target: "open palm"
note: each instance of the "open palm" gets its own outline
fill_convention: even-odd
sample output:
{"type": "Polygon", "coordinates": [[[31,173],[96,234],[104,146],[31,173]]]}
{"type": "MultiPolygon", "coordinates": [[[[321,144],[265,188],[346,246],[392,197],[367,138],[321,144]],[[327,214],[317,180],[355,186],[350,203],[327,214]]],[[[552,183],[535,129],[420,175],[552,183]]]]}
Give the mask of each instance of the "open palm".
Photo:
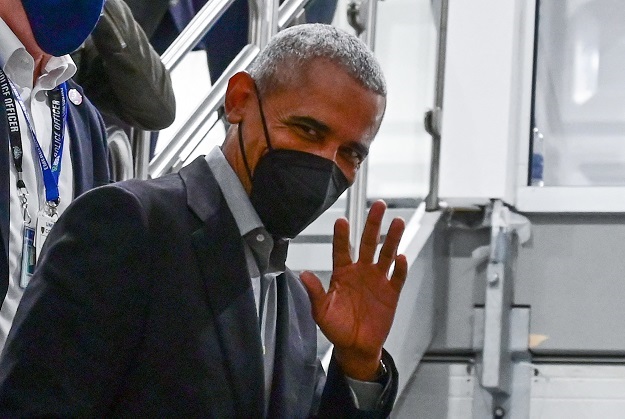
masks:
{"type": "Polygon", "coordinates": [[[396,218],[392,222],[376,264],[374,258],[379,240],[381,223],[386,207],[385,202],[377,201],[371,207],[363,233],[358,260],[354,263],[350,255],[349,232],[349,225],[346,219],[342,218],[336,221],[333,242],[333,271],[329,288],[327,293],[323,288],[319,279],[310,272],[301,273],[301,278],[307,288],[312,304],[313,317],[325,335],[335,346],[335,356],[347,374],[360,379],[369,377],[372,368],[374,374],[380,359],[382,346],[390,330],[395,313],[399,296],[407,274],[407,261],[403,255],[397,255],[397,250],[405,225],[403,220],[396,218]],[[389,271],[394,261],[395,266],[389,281],[389,271]],[[362,373],[359,365],[363,365],[362,373]],[[355,372],[350,375],[350,370],[355,372]]]}

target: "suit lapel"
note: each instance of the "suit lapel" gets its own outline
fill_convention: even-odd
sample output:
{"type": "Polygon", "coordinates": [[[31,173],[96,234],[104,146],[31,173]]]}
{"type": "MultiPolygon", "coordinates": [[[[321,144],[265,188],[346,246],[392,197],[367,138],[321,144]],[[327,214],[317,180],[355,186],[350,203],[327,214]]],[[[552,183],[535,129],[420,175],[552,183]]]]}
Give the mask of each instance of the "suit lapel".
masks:
{"type": "Polygon", "coordinates": [[[309,415],[309,411],[312,401],[315,373],[318,366],[316,362],[316,330],[314,324],[310,320],[306,321],[303,317],[310,317],[310,306],[305,294],[292,292],[291,287],[298,278],[290,278],[286,272],[278,278],[276,338],[276,348],[272,389],[269,413],[269,417],[305,417],[309,415]],[[310,330],[303,329],[304,324],[310,324],[310,330]]]}
{"type": "Polygon", "coordinates": [[[243,416],[258,417],[263,415],[264,407],[262,348],[253,293],[245,260],[242,241],[235,221],[226,204],[207,164],[202,157],[180,172],[186,186],[189,206],[203,222],[203,226],[192,234],[192,240],[204,280],[208,302],[212,310],[216,324],[216,328],[229,375],[227,381],[232,387],[235,409],[243,416]]]}

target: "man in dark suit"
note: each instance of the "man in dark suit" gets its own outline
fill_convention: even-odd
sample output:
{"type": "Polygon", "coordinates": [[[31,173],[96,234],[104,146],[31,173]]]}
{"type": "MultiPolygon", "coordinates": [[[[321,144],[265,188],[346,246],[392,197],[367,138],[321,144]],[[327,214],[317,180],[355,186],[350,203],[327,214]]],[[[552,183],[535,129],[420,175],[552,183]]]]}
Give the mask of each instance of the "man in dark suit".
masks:
{"type": "MultiPolygon", "coordinates": [[[[0,261],[0,348],[3,347],[24,288],[29,278],[24,262],[34,262],[24,251],[26,229],[34,234],[45,209],[54,207],[55,218],[67,207],[73,198],[94,187],[108,183],[108,175],[105,130],[99,114],[84,95],[80,87],[70,79],[76,68],[67,54],[82,43],[96,23],[102,9],[102,0],[74,1],[3,0],[0,5],[0,86],[2,91],[0,103],[0,138],[4,144],[0,149],[0,166],[3,172],[0,178],[0,230],[2,255],[0,261]],[[40,145],[43,157],[55,170],[55,180],[46,183],[42,160],[38,156],[36,144],[40,145]],[[59,94],[58,107],[54,105],[55,94],[59,94]],[[51,196],[53,187],[57,192],[56,200],[51,196]],[[55,122],[54,108],[60,110],[55,122]],[[55,167],[56,155],[60,164],[55,167]]],[[[35,256],[31,250],[44,241],[42,236],[38,243],[31,243],[29,256],[35,256]]]]}
{"type": "Polygon", "coordinates": [[[377,201],[369,212],[357,261],[351,260],[347,219],[337,219],[333,244],[333,275],[327,292],[313,273],[305,272],[298,277],[284,266],[288,242],[334,202],[353,181],[381,122],[386,102],[386,86],[379,66],[366,46],[353,36],[326,25],[300,25],[278,33],[247,72],[239,72],[230,79],[224,107],[231,126],[223,144],[175,174],[147,181],[129,181],[95,189],[76,200],[52,230],[34,277],[26,291],[0,363],[0,416],[89,417],[388,417],[397,391],[397,373],[391,357],[381,348],[390,329],[407,270],[406,258],[396,253],[405,222],[393,219],[377,261],[374,260],[385,204],[377,201]],[[316,356],[316,322],[335,347],[326,377],[316,356]]]}

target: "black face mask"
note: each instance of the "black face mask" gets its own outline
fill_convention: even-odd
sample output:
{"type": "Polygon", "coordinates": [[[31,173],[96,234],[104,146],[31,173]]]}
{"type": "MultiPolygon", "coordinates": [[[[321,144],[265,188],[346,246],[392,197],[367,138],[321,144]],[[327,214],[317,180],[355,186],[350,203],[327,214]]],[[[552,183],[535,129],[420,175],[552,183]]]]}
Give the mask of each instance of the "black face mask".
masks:
{"type": "Polygon", "coordinates": [[[349,182],[337,165],[332,161],[310,153],[286,149],[272,149],[263,111],[259,96],[259,106],[262,123],[269,151],[261,157],[252,176],[247,160],[243,144],[242,123],[238,126],[239,142],[247,172],[252,184],[250,200],[269,233],[282,238],[294,238],[334,203],[349,186],[349,182]]]}

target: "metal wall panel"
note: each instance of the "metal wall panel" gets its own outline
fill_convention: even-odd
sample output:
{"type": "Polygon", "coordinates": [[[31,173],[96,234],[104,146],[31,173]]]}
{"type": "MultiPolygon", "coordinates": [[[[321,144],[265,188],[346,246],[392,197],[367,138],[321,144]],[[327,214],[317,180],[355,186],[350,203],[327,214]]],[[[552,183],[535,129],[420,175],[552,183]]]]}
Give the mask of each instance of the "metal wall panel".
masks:
{"type": "Polygon", "coordinates": [[[572,215],[556,214],[530,215],[529,219],[532,223],[532,239],[527,245],[519,248],[515,285],[515,303],[531,306],[531,318],[530,333],[545,340],[532,351],[537,354],[625,355],[625,260],[623,249],[625,241],[625,215],[605,214],[572,215]]]}

